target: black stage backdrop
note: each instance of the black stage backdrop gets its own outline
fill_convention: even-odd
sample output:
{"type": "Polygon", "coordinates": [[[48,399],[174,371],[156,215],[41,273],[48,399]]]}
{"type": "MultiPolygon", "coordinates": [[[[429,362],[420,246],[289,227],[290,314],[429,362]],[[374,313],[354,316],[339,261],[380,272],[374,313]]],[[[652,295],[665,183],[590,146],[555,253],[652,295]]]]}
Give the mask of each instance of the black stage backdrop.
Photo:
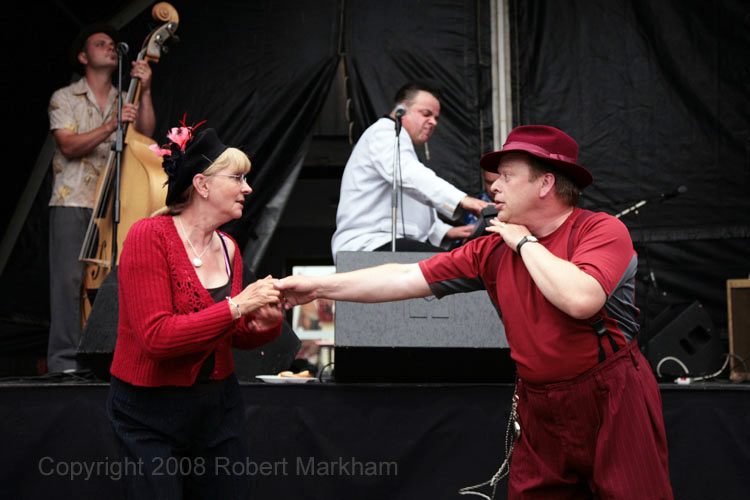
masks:
{"type": "Polygon", "coordinates": [[[612,0],[607,2],[523,0],[509,1],[512,48],[512,84],[515,124],[548,123],[569,132],[581,145],[580,162],[594,173],[595,183],[584,192],[582,206],[617,214],[644,199],[649,202],[638,211],[621,217],[629,228],[640,256],[639,306],[653,315],[666,304],[698,300],[706,305],[716,325],[726,326],[726,279],[747,277],[750,270],[750,130],[750,58],[750,11],[743,0],[697,1],[612,0]],[[689,191],[660,204],[660,194],[671,192],[684,185],[689,191]]]}
{"type": "Polygon", "coordinates": [[[241,219],[226,226],[243,248],[254,237],[253,226],[267,203],[306,152],[306,139],[325,100],[339,60],[343,55],[351,84],[348,89],[353,104],[350,118],[354,131],[360,131],[391,110],[396,89],[409,79],[432,79],[443,88],[443,109],[441,123],[430,144],[431,166],[444,177],[470,193],[480,189],[477,159],[482,152],[481,137],[491,130],[490,101],[489,65],[480,63],[479,44],[484,43],[483,60],[489,62],[489,8],[486,1],[467,0],[448,3],[386,1],[382,2],[307,1],[298,0],[285,2],[225,2],[224,9],[217,9],[215,3],[175,2],[181,17],[180,44],[160,66],[154,79],[158,122],[157,131],[166,131],[187,110],[190,122],[206,119],[227,143],[238,145],[250,155],[254,167],[248,179],[254,191],[241,219]]]}
{"type": "MultiPolygon", "coordinates": [[[[481,172],[478,167],[478,156],[491,148],[492,115],[491,111],[490,38],[490,9],[487,1],[459,0],[451,2],[418,2],[402,1],[346,3],[344,33],[345,62],[349,77],[354,120],[353,139],[357,138],[371,123],[391,109],[398,83],[414,79],[427,79],[435,82],[441,88],[441,112],[438,126],[428,144],[430,156],[427,164],[442,177],[461,189],[472,194],[481,192],[481,172]]],[[[424,159],[423,151],[419,148],[418,154],[424,159]]]]}
{"type": "Polygon", "coordinates": [[[242,219],[227,226],[242,248],[253,235],[253,226],[265,206],[294,167],[305,154],[305,140],[325,100],[337,66],[339,19],[336,0],[313,2],[298,0],[281,2],[266,1],[248,2],[174,2],[181,16],[181,42],[164,62],[153,80],[158,97],[155,105],[158,119],[157,140],[166,140],[166,131],[187,111],[189,123],[207,120],[206,126],[215,127],[225,143],[242,148],[250,156],[253,166],[248,181],[254,190],[247,203],[242,219]]]}

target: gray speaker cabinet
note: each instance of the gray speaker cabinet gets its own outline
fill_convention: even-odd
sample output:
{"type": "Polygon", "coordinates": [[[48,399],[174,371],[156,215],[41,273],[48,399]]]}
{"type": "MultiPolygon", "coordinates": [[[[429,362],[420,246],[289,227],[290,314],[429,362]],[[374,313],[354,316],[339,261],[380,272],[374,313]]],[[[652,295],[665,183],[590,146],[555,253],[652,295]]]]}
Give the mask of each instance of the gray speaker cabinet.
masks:
{"type": "MultiPolygon", "coordinates": [[[[511,360],[503,325],[497,311],[485,291],[451,295],[440,299],[431,297],[375,304],[337,301],[335,311],[335,369],[334,376],[337,381],[358,382],[511,382],[514,376],[515,368],[511,360]]],[[[413,263],[432,257],[433,253],[413,252],[338,252],[337,257],[337,272],[344,272],[390,263],[413,263]]]]}

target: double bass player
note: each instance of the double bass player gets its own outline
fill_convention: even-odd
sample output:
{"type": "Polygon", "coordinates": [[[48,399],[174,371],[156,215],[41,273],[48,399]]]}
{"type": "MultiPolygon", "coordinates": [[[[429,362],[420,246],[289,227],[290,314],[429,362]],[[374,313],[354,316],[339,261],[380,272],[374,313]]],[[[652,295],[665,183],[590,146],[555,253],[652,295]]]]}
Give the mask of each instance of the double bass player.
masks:
{"type": "MultiPolygon", "coordinates": [[[[49,206],[50,326],[47,362],[49,372],[71,372],[77,369],[75,356],[81,330],[80,295],[86,265],[77,260],[91,216],[99,175],[106,166],[117,125],[117,92],[112,82],[112,75],[117,70],[118,60],[116,50],[117,33],[112,27],[100,24],[87,27],[78,35],[71,48],[73,62],[84,76],[80,80],[53,93],[49,106],[50,128],[57,144],[53,162],[54,182],[49,206]]],[[[141,93],[138,104],[123,104],[121,114],[122,121],[131,123],[137,131],[146,136],[153,136],[155,117],[151,96],[151,69],[146,61],[135,61],[129,75],[140,80],[141,93]]]]}

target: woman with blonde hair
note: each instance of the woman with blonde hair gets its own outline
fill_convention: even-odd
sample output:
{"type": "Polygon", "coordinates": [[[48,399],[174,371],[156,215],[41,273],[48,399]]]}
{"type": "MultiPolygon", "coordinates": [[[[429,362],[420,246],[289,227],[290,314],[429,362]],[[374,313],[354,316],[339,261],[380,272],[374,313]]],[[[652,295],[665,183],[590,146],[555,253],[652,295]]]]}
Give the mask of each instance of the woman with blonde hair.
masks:
{"type": "Polygon", "coordinates": [[[225,146],[212,128],[193,134],[194,128],[183,124],[171,130],[169,148],[151,147],[161,158],[168,177],[167,208],[162,214],[139,221],[129,231],[122,250],[118,271],[119,287],[119,314],[118,337],[111,370],[112,377],[108,401],[108,416],[121,443],[125,460],[140,464],[137,473],[127,475],[129,495],[135,498],[177,498],[196,496],[203,498],[247,498],[249,476],[232,474],[231,464],[248,460],[244,407],[233,367],[231,347],[251,349],[272,341],[281,332],[282,318],[278,292],[273,287],[270,276],[242,288],[242,255],[232,237],[218,230],[221,225],[242,215],[245,197],[253,191],[245,180],[251,163],[243,151],[225,146]]]}

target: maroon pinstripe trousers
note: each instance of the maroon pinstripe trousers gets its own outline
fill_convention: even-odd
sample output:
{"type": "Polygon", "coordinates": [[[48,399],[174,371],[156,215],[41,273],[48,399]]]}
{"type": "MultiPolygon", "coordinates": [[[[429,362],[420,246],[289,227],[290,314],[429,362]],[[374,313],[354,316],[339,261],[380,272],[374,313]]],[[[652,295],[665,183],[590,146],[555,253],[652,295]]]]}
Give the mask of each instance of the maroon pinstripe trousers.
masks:
{"type": "Polygon", "coordinates": [[[544,499],[565,500],[570,499],[669,500],[673,498],[669,476],[667,445],[659,390],[649,365],[633,342],[590,370],[572,380],[559,383],[539,385],[518,381],[518,411],[522,434],[515,446],[510,472],[508,495],[510,499],[544,499]]]}

